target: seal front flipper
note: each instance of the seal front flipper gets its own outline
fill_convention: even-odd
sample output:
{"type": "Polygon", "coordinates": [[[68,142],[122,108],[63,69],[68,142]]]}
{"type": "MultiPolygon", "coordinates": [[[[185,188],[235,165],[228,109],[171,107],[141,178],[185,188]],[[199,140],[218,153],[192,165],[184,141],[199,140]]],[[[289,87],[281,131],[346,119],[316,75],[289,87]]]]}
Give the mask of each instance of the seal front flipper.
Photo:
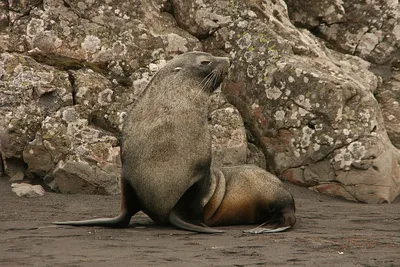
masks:
{"type": "Polygon", "coordinates": [[[281,232],[286,230],[292,227],[293,226],[288,226],[280,227],[273,225],[265,225],[263,224],[255,228],[247,230],[245,230],[242,232],[254,234],[269,233],[281,232]]]}
{"type": "Polygon", "coordinates": [[[293,227],[296,223],[295,210],[294,206],[292,207],[287,207],[282,210],[278,217],[278,219],[274,219],[268,220],[264,223],[255,228],[247,230],[245,230],[242,232],[254,234],[268,233],[272,233],[285,231],[293,227]]]}
{"type": "Polygon", "coordinates": [[[53,224],[60,225],[83,226],[100,226],[116,228],[123,228],[128,227],[132,216],[138,212],[142,209],[139,203],[137,196],[130,183],[123,176],[121,179],[121,212],[119,216],[112,218],[101,218],[88,220],[74,221],[57,222],[53,222],[53,224]]]}
{"type": "Polygon", "coordinates": [[[179,228],[191,231],[202,233],[222,233],[225,231],[216,229],[209,227],[202,223],[196,223],[184,220],[178,213],[176,209],[174,208],[169,214],[169,222],[173,225],[179,228]]]}

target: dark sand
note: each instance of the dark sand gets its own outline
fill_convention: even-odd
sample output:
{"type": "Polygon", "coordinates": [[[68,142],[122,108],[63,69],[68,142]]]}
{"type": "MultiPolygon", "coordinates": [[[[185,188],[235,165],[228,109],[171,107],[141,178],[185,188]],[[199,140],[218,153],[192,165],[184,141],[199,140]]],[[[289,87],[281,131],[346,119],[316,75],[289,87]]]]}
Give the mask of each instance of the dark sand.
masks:
{"type": "Polygon", "coordinates": [[[210,235],[193,233],[166,226],[155,225],[143,212],[133,217],[131,227],[124,229],[111,229],[95,227],[83,227],[51,226],[51,221],[115,216],[119,209],[119,196],[64,195],[47,192],[43,197],[29,199],[17,197],[11,190],[10,183],[4,179],[0,179],[0,266],[108,266],[112,267],[127,266],[342,266],[400,266],[400,199],[389,205],[369,205],[351,202],[319,195],[307,189],[286,184],[296,199],[298,224],[291,230],[280,233],[256,235],[245,234],[241,231],[253,226],[219,227],[227,233],[210,235]]]}

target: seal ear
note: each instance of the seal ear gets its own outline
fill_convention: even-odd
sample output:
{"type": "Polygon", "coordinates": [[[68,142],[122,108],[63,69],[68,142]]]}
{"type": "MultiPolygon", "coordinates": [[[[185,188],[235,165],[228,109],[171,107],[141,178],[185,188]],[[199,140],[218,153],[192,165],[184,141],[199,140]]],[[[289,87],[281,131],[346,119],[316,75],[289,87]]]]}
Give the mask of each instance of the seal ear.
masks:
{"type": "Polygon", "coordinates": [[[182,68],[181,67],[177,67],[172,71],[177,72],[179,72],[182,68]]]}
{"type": "Polygon", "coordinates": [[[204,60],[200,62],[201,65],[206,66],[211,64],[211,61],[209,60],[204,60]]]}

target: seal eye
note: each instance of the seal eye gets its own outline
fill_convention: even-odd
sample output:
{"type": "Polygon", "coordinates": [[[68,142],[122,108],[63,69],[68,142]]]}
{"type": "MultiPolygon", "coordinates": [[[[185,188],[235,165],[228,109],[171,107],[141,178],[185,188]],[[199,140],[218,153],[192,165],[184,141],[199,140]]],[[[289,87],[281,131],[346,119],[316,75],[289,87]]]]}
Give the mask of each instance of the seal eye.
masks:
{"type": "Polygon", "coordinates": [[[177,67],[172,71],[177,72],[179,72],[182,68],[181,67],[177,67]]]}
{"type": "Polygon", "coordinates": [[[200,64],[205,66],[211,64],[211,61],[207,60],[204,60],[203,62],[202,60],[200,64]]]}

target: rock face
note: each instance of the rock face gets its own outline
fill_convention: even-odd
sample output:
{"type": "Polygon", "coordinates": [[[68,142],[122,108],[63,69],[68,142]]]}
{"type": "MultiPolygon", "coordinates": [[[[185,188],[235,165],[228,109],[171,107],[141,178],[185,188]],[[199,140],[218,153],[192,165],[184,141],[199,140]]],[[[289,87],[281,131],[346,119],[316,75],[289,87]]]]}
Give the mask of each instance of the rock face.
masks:
{"type": "Polygon", "coordinates": [[[12,177],[24,173],[27,178],[40,178],[53,189],[65,193],[115,194],[119,192],[118,182],[121,165],[119,157],[119,135],[128,106],[135,103],[153,74],[175,55],[192,50],[201,50],[232,57],[232,64],[229,76],[222,86],[222,92],[215,92],[210,105],[210,130],[213,137],[213,165],[218,166],[251,163],[261,166],[287,180],[323,193],[341,196],[351,200],[372,203],[391,202],[400,192],[400,144],[399,73],[400,15],[398,1],[324,1],[307,0],[229,1],[136,0],[130,1],[46,1],[8,1],[0,4],[0,118],[0,174],[12,177]]]}

